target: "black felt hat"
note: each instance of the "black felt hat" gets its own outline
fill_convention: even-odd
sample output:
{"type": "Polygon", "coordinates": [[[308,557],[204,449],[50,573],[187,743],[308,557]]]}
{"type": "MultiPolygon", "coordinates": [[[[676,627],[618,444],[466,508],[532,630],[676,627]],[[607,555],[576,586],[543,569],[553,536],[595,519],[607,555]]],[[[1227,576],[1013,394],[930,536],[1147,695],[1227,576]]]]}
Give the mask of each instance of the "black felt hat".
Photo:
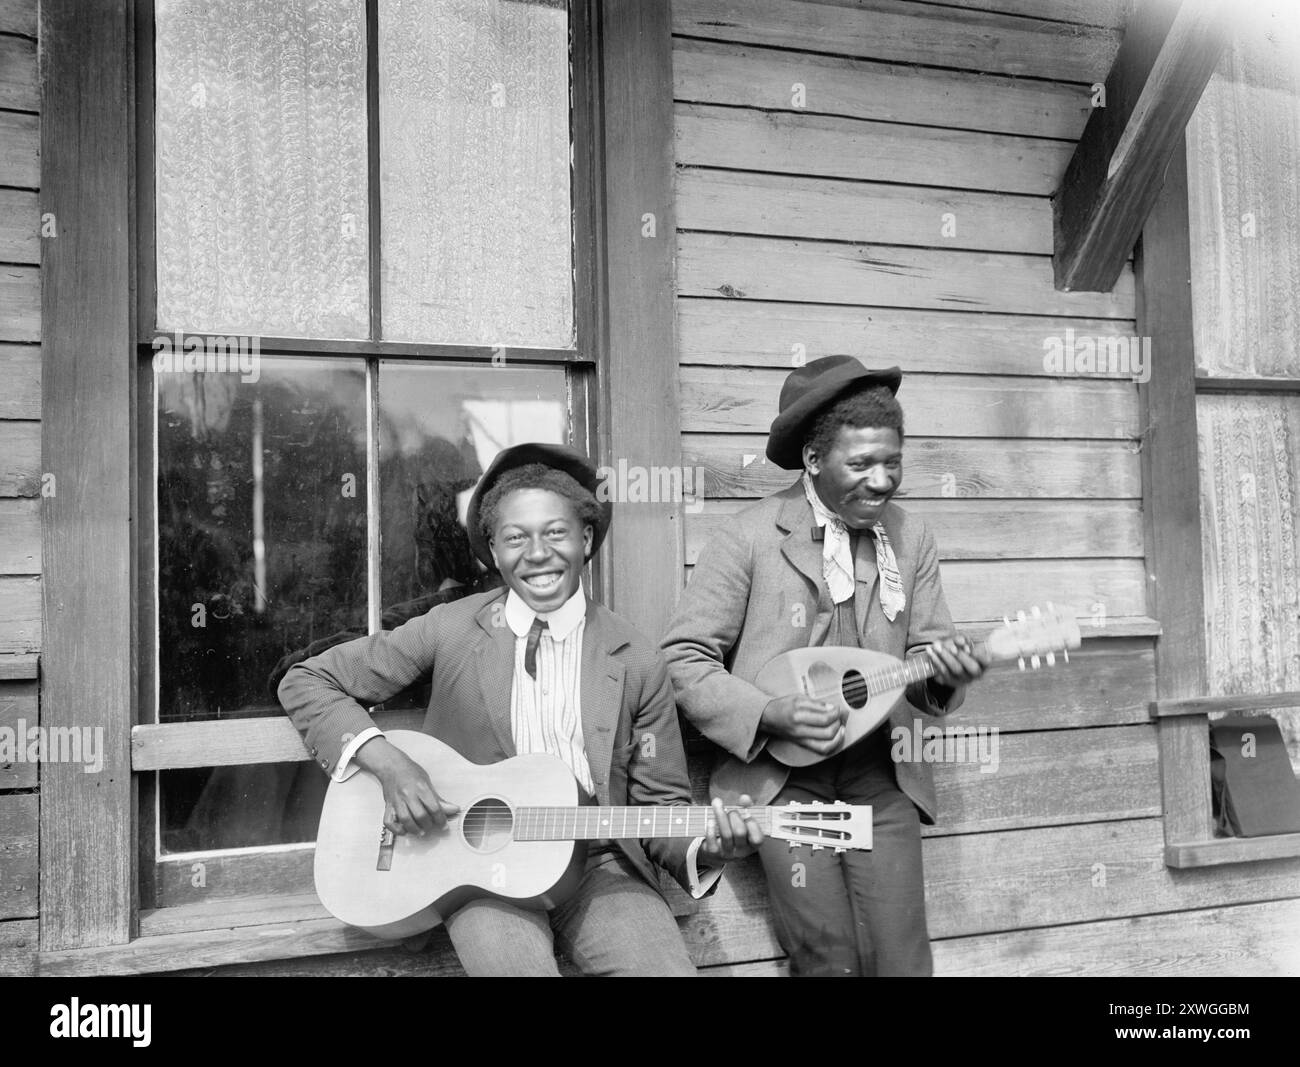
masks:
{"type": "Polygon", "coordinates": [[[613,509],[612,500],[602,500],[598,491],[600,480],[597,470],[586,455],[568,446],[535,442],[528,442],[505,449],[494,458],[473,492],[467,508],[467,532],[474,554],[490,569],[496,568],[488,541],[483,535],[480,518],[480,507],[482,499],[500,477],[509,470],[532,464],[540,464],[565,473],[591,492],[598,502],[600,514],[593,528],[591,555],[595,554],[607,534],[612,518],[613,509]]]}
{"type": "Polygon", "coordinates": [[[766,452],[767,458],[788,471],[803,468],[802,450],[811,421],[827,406],[849,394],[873,386],[887,386],[893,394],[898,391],[902,375],[898,366],[880,370],[868,370],[854,357],[846,355],[833,355],[814,360],[790,372],[782,387],[779,402],[779,412],[771,425],[766,452]]]}

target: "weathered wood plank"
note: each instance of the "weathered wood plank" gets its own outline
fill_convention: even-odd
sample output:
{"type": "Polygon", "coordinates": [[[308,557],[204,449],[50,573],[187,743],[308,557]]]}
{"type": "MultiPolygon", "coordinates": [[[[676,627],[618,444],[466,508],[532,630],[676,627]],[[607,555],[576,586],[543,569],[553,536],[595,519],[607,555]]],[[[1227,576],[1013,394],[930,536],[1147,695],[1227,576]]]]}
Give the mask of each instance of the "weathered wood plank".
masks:
{"type": "Polygon", "coordinates": [[[38,832],[38,797],[34,794],[0,795],[0,919],[31,918],[37,916],[38,896],[37,838],[38,832]]]}
{"type": "Polygon", "coordinates": [[[41,781],[41,945],[48,950],[126,942],[131,934],[137,837],[133,822],[128,727],[135,703],[137,588],[134,580],[135,536],[132,512],[136,488],[132,400],[135,369],[131,316],[134,292],[132,235],[129,217],[133,149],[132,6],[125,0],[106,0],[92,5],[46,0],[40,5],[43,207],[65,223],[43,249],[41,307],[44,334],[42,446],[46,467],[57,479],[57,494],[43,500],[43,593],[49,628],[42,661],[42,725],[103,729],[103,773],[85,774],[80,766],[62,762],[44,766],[41,781]]]}
{"type": "Polygon", "coordinates": [[[1146,614],[1144,570],[1140,560],[1035,560],[990,562],[950,561],[941,568],[944,589],[954,620],[1001,620],[1004,615],[1048,602],[1071,609],[1085,619],[1097,610],[1107,616],[1136,616],[1146,614]]]}
{"type": "Polygon", "coordinates": [[[36,112],[39,106],[37,78],[36,41],[26,37],[0,34],[0,108],[18,111],[36,112]]]}
{"type": "Polygon", "coordinates": [[[41,592],[41,579],[37,577],[0,577],[0,655],[34,653],[41,649],[42,635],[41,592]]]}
{"type": "Polygon", "coordinates": [[[17,681],[24,681],[38,678],[39,658],[37,654],[9,654],[0,655],[0,682],[17,681]]]}
{"type": "MultiPolygon", "coordinates": [[[[1085,336],[1103,351],[1109,351],[1115,339],[1136,336],[1134,322],[1120,319],[1083,319],[892,308],[862,308],[725,299],[685,298],[677,302],[677,350],[681,363],[778,368],[788,373],[797,363],[839,353],[853,353],[869,365],[903,362],[907,372],[1002,374],[1036,376],[1049,375],[1045,358],[1057,340],[1078,344],[1085,336]]],[[[1121,378],[1108,362],[1097,378],[1121,378]]]]}
{"type": "MultiPolygon", "coordinates": [[[[1110,441],[1008,441],[1004,440],[909,438],[906,443],[907,497],[932,498],[1090,498],[1131,499],[1140,496],[1139,459],[1133,446],[1110,441]]],[[[789,486],[797,475],[765,461],[766,435],[683,434],[683,463],[704,469],[706,497],[760,497],[789,486]]]]}
{"type": "Polygon", "coordinates": [[[681,295],[864,305],[880,305],[1092,317],[1132,318],[1135,309],[1131,271],[1120,278],[1112,293],[1058,292],[1052,285],[1050,261],[1043,257],[1018,255],[694,233],[678,233],[678,287],[681,295]]]}
{"type": "Polygon", "coordinates": [[[864,0],[852,5],[792,2],[788,0],[674,0],[673,29],[677,34],[892,61],[1086,83],[1102,80],[1110,67],[1119,44],[1119,34],[1114,30],[1016,18],[999,14],[885,0],[864,0]]]}
{"type": "Polygon", "coordinates": [[[0,381],[4,382],[4,390],[0,395],[0,420],[38,420],[40,413],[40,346],[0,343],[0,381]]]}
{"type": "Polygon", "coordinates": [[[1094,26],[1123,31],[1125,20],[1125,0],[940,0],[944,5],[1094,26]]]}
{"type": "MultiPolygon", "coordinates": [[[[929,500],[920,498],[906,502],[905,510],[924,519],[933,531],[941,560],[1081,557],[1141,557],[1143,553],[1140,507],[1133,501],[1036,501],[929,500]]],[[[688,510],[685,519],[687,564],[694,564],[705,543],[737,512],[750,504],[749,500],[704,500],[695,512],[688,510]]]]}
{"type": "Polygon", "coordinates": [[[41,487],[40,469],[41,427],[38,421],[0,420],[0,497],[37,497],[41,487]]]}
{"type": "Polygon", "coordinates": [[[682,103],[675,108],[676,159],[679,164],[805,175],[1051,196],[1070,157],[1071,142],[801,114],[780,114],[682,103]]]}
{"type": "Polygon", "coordinates": [[[1300,317],[1293,294],[1300,290],[1300,201],[1293,178],[1300,165],[1300,62],[1300,21],[1269,16],[1269,5],[1242,8],[1231,41],[1187,126],[1188,200],[1196,364],[1208,374],[1229,376],[1300,375],[1300,317]]]}
{"type": "Polygon", "coordinates": [[[0,575],[39,575],[41,570],[41,544],[39,499],[31,498],[0,498],[0,575]]]}
{"type": "Polygon", "coordinates": [[[39,265],[39,216],[36,192],[0,188],[0,263],[39,265]]]}
{"type": "Polygon", "coordinates": [[[0,977],[30,977],[36,975],[36,965],[38,938],[38,923],[34,920],[0,922],[0,977]]]}
{"type": "Polygon", "coordinates": [[[1168,978],[1294,977],[1300,974],[1300,900],[1284,901],[1200,910],[939,941],[933,947],[936,974],[945,976],[1084,977],[1142,976],[1168,978]]]}
{"type": "Polygon", "coordinates": [[[0,265],[0,341],[39,341],[41,337],[40,327],[41,281],[39,268],[15,265],[0,265]]]}
{"type": "Polygon", "coordinates": [[[1151,716],[1159,718],[1177,716],[1205,716],[1216,714],[1283,708],[1300,707],[1300,692],[1249,694],[1193,698],[1177,698],[1152,701],[1150,705],[1151,716]]]}
{"type": "Polygon", "coordinates": [[[37,0],[0,0],[0,32],[21,34],[35,38],[37,33],[37,0]]]}
{"type": "MultiPolygon", "coordinates": [[[[12,737],[24,747],[28,729],[38,726],[37,682],[25,681],[0,683],[0,730],[13,732],[12,737]]],[[[38,765],[25,759],[16,758],[8,762],[0,757],[0,790],[35,788],[38,784],[38,765]]]]}
{"type": "MultiPolygon", "coordinates": [[[[996,376],[907,374],[899,393],[906,434],[925,437],[1133,439],[1140,429],[1136,385],[1109,381],[1028,379],[996,376]]],[[[779,408],[780,390],[788,374],[785,370],[689,367],[681,368],[681,430],[693,433],[759,433],[767,431],[779,408]]]]}
{"type": "Polygon", "coordinates": [[[196,858],[161,858],[156,869],[156,907],[161,910],[183,905],[196,905],[238,897],[261,897],[275,895],[301,895],[314,893],[313,869],[314,845],[281,848],[242,855],[226,853],[215,853],[196,858]]]}
{"type": "Polygon", "coordinates": [[[769,111],[797,111],[879,121],[928,125],[1075,141],[1083,131],[1090,112],[1091,93],[1087,86],[1023,80],[734,45],[679,37],[673,44],[674,91],[677,101],[751,107],[769,111]]]}
{"type": "Polygon", "coordinates": [[[913,246],[1050,255],[1052,245],[1050,203],[1045,199],[972,192],[747,173],[686,169],[679,173],[677,183],[678,226],[684,230],[842,241],[864,241],[913,246]]]}
{"type": "Polygon", "coordinates": [[[1253,838],[1217,838],[1204,841],[1167,843],[1165,850],[1166,864],[1172,868],[1189,868],[1300,857],[1300,832],[1253,838]]]}
{"type": "Polygon", "coordinates": [[[1166,165],[1172,152],[1182,152],[1184,129],[1230,35],[1230,20],[1236,7],[1225,0],[1150,0],[1134,9],[1113,67],[1106,79],[1106,107],[1095,108],[1053,200],[1056,241],[1054,268],[1057,287],[1068,290],[1106,290],[1112,286],[1134,245],[1164,181],[1166,165]]]}
{"type": "Polygon", "coordinates": [[[0,185],[12,186],[27,189],[37,189],[39,183],[38,117],[32,114],[0,112],[0,145],[4,145],[4,151],[0,153],[0,185]]]}
{"type": "MultiPolygon", "coordinates": [[[[606,184],[604,260],[605,333],[608,345],[603,357],[615,388],[604,390],[598,431],[602,461],[674,469],[681,465],[677,372],[669,355],[673,341],[674,275],[674,199],[671,14],[669,0],[602,0],[602,65],[622,71],[620,78],[602,80],[603,165],[606,184]],[[641,223],[647,214],[657,220],[651,237],[641,223]]],[[[681,501],[632,504],[616,500],[603,574],[621,573],[621,580],[608,583],[607,603],[653,633],[665,626],[673,605],[674,591],[656,576],[678,572],[682,564],[681,501]]]]}

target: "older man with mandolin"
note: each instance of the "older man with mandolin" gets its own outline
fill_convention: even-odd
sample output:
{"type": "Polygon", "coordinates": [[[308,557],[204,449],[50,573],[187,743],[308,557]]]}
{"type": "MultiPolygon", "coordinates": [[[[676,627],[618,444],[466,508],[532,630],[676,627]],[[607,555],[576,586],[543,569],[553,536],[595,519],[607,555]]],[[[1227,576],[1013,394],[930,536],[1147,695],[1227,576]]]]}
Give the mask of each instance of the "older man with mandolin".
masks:
{"type": "Polygon", "coordinates": [[[829,356],[794,370],[785,381],[767,447],[767,459],[800,475],[794,483],[735,516],[703,551],[662,642],[680,709],[726,755],[714,773],[712,791],[726,799],[750,793],[757,804],[840,800],[874,807],[874,851],[789,850],[784,843],[766,840],[760,849],[778,934],[795,975],[930,975],[932,962],[925,914],[920,822],[933,823],[936,807],[931,768],[923,762],[892,762],[888,724],[910,727],[917,711],[939,717],[961,704],[965,684],[981,676],[989,654],[955,631],[943,596],[934,539],[925,524],[891,501],[902,480],[903,414],[895,395],[902,377],[898,368],[870,372],[851,356],[829,356]],[[761,675],[781,655],[818,645],[876,650],[918,665],[904,669],[906,696],[868,736],[844,744],[856,684],[865,700],[868,684],[843,682],[824,690],[815,683],[777,694],[761,675]],[[773,742],[791,742],[808,757],[793,768],[766,751],[773,742]]]}

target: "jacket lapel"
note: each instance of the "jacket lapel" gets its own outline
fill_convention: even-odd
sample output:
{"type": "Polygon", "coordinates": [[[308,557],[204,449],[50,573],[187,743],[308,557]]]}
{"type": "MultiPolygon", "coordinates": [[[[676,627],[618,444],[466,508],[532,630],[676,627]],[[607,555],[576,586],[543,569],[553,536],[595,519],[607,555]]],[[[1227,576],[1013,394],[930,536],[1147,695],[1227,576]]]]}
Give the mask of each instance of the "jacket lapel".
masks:
{"type": "Polygon", "coordinates": [[[581,713],[584,743],[589,767],[598,795],[603,802],[609,803],[608,787],[616,730],[623,702],[625,664],[612,653],[615,640],[610,637],[595,603],[589,600],[583,639],[581,670],[581,713]]]}
{"type": "Polygon", "coordinates": [[[825,586],[822,563],[823,542],[813,540],[811,530],[815,526],[812,510],[804,494],[801,483],[797,483],[781,493],[785,500],[777,519],[777,527],[787,533],[781,544],[781,550],[786,559],[811,582],[814,588],[819,591],[825,586]]]}
{"type": "Polygon", "coordinates": [[[515,636],[504,620],[503,601],[496,600],[484,605],[475,618],[485,635],[476,653],[478,679],[486,717],[507,759],[517,754],[514,742],[511,720],[511,704],[514,668],[515,636]]]}

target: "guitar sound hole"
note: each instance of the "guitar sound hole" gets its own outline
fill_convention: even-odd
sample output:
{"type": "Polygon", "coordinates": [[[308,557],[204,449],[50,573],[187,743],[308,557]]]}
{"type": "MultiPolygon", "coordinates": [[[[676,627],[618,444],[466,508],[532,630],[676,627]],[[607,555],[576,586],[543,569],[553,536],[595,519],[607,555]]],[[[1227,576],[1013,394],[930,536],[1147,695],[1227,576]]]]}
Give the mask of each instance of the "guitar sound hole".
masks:
{"type": "Polygon", "coordinates": [[[860,709],[867,703],[869,695],[867,685],[861,673],[856,670],[849,670],[844,673],[841,688],[841,692],[846,703],[854,710],[860,709]]]}
{"type": "Polygon", "coordinates": [[[462,818],[462,829],[467,845],[478,851],[493,851],[507,844],[511,839],[513,824],[513,813],[505,802],[497,798],[485,798],[472,805],[462,818]]]}

